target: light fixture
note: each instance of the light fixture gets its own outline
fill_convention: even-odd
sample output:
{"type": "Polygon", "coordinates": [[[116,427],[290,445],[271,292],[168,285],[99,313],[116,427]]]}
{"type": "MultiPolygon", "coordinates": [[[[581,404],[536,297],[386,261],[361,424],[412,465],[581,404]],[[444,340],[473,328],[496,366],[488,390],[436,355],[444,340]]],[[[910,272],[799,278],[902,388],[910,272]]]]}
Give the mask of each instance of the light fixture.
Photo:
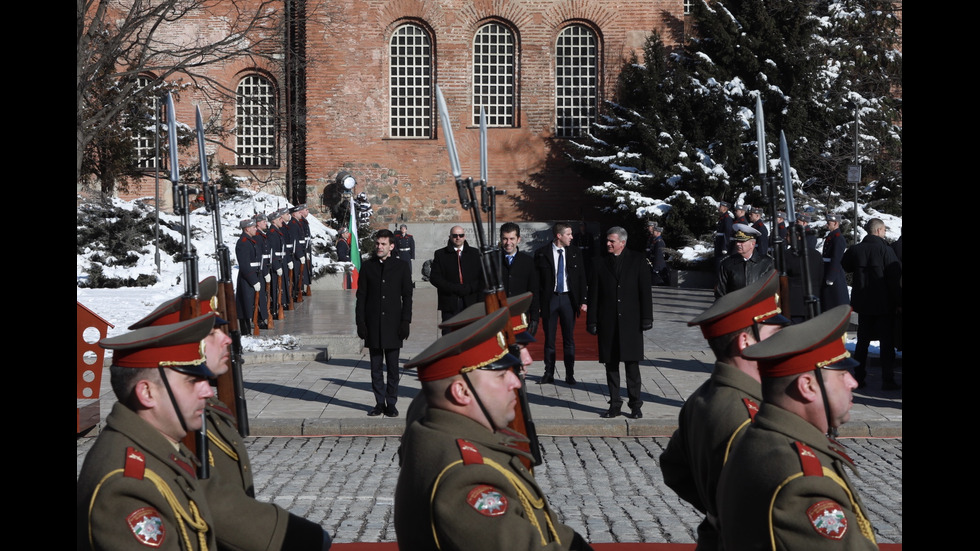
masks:
{"type": "Polygon", "coordinates": [[[346,191],[350,192],[356,185],[356,181],[354,177],[349,173],[345,171],[341,171],[337,176],[337,181],[346,191]]]}

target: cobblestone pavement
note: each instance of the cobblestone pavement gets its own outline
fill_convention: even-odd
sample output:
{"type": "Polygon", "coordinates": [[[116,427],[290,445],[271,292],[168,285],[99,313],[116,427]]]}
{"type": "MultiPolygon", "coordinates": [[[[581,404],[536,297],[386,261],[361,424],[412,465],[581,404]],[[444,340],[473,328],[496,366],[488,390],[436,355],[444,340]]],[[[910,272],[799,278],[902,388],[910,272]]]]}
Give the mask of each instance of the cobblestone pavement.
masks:
{"type": "MultiPolygon", "coordinates": [[[[541,440],[544,463],[535,469],[535,475],[561,519],[593,543],[622,542],[693,543],[700,514],[665,486],[658,463],[669,437],[545,436],[541,440]]],[[[274,502],[291,511],[323,525],[339,542],[394,542],[393,499],[398,472],[397,452],[400,438],[393,436],[252,437],[245,439],[254,470],[257,499],[274,502]]],[[[853,477],[874,525],[879,543],[902,543],[902,438],[847,438],[841,440],[858,467],[858,475],[853,477]]],[[[77,438],[77,473],[94,438],[77,438]]]]}

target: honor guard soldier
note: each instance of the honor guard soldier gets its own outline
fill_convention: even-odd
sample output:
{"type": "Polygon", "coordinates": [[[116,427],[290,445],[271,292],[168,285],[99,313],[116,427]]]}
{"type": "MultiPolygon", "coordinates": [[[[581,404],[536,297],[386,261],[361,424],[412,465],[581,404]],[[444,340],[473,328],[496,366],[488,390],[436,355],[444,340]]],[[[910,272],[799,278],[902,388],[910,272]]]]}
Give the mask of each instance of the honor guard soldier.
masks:
{"type": "Polygon", "coordinates": [[[747,212],[751,209],[751,205],[747,205],[739,203],[734,206],[734,215],[733,224],[743,224],[748,225],[750,223],[747,217],[747,212]]]}
{"type": "Polygon", "coordinates": [[[756,248],[762,255],[769,255],[769,232],[767,227],[762,220],[763,216],[763,212],[761,208],[757,208],[753,207],[748,213],[748,219],[751,227],[760,232],[756,239],[756,248]]]}
{"type": "Polygon", "coordinates": [[[409,267],[409,273],[412,274],[412,262],[415,258],[415,241],[413,236],[409,234],[407,225],[400,225],[399,233],[395,233],[396,257],[407,263],[409,267]]]}
{"type": "Polygon", "coordinates": [[[268,217],[263,213],[257,213],[252,217],[255,219],[257,228],[255,239],[261,255],[260,278],[259,321],[259,329],[268,329],[268,321],[270,317],[270,294],[272,260],[270,240],[268,234],[268,217]]]}
{"type": "Polygon", "coordinates": [[[236,286],[236,310],[240,319],[240,326],[243,334],[252,334],[252,322],[255,311],[255,296],[261,289],[261,249],[255,237],[257,231],[256,222],[252,217],[241,221],[239,225],[243,232],[236,244],[235,251],[239,268],[236,286]]]}
{"type": "Polygon", "coordinates": [[[758,362],[762,383],[762,403],[752,423],[733,447],[720,477],[717,497],[723,549],[771,549],[775,550],[878,549],[872,524],[847,471],[855,471],[854,463],[834,437],[839,426],[848,420],[857,383],[848,370],[855,365],[844,345],[844,336],[850,322],[851,307],[842,305],[802,323],[787,327],[771,337],[742,351],[742,357],[758,362]]]}
{"type": "Polygon", "coordinates": [[[849,297],[845,275],[841,262],[847,247],[846,242],[840,229],[840,217],[835,214],[827,214],[826,219],[828,232],[824,240],[822,253],[823,267],[823,277],[821,291],[821,307],[825,310],[844,304],[849,304],[849,297]]]}
{"type": "Polygon", "coordinates": [[[711,376],[684,402],[678,420],[678,425],[659,461],[665,482],[675,492],[706,516],[697,529],[697,549],[703,551],[720,550],[716,493],[719,476],[733,444],[751,422],[762,400],[758,363],[741,357],[742,350],[769,337],[791,321],[781,315],[777,302],[778,276],[773,271],[769,277],[719,298],[713,305],[689,322],[688,326],[699,326],[716,358],[711,376]]]}
{"type": "MultiPolygon", "coordinates": [[[[213,515],[213,529],[221,549],[256,550],[280,549],[320,551],[330,548],[331,538],[320,525],[293,514],[274,504],[259,501],[254,498],[254,486],[252,468],[245,444],[239,432],[234,411],[212,394],[205,406],[210,477],[201,481],[213,515]]],[[[223,329],[227,322],[218,316],[214,316],[213,328],[203,339],[201,344],[207,367],[213,375],[212,384],[230,369],[230,351],[231,339],[223,329]]],[[[165,303],[129,328],[167,325],[179,319],[183,297],[178,297],[165,303]]],[[[213,312],[216,306],[217,279],[212,276],[200,282],[198,298],[202,315],[213,312]]]]}
{"type": "Polygon", "coordinates": [[[142,328],[120,336],[103,339],[99,345],[113,351],[110,375],[112,388],[118,400],[106,420],[106,425],[85,458],[76,487],[76,550],[127,549],[140,547],[194,551],[216,548],[214,521],[202,481],[197,478],[196,459],[181,442],[187,434],[201,428],[206,400],[214,394],[207,380],[213,375],[207,367],[200,343],[214,326],[215,314],[209,313],[180,323],[142,328]]]}
{"type": "Polygon", "coordinates": [[[714,240],[714,254],[716,261],[716,265],[722,261],[728,254],[731,239],[733,235],[733,219],[729,209],[729,203],[725,201],[720,201],[718,205],[718,215],[714,240]]]}
{"type": "Polygon", "coordinates": [[[272,224],[268,232],[271,256],[271,295],[270,318],[279,319],[278,313],[281,305],[285,309],[285,303],[281,301],[283,296],[289,296],[284,292],[288,288],[284,280],[286,276],[284,261],[286,236],[283,230],[283,210],[276,210],[269,217],[272,224]]]}
{"type": "Polygon", "coordinates": [[[525,437],[502,429],[515,418],[517,402],[515,391],[522,384],[514,369],[521,362],[508,352],[503,333],[509,318],[509,310],[502,308],[460,329],[446,334],[413,359],[405,368],[416,368],[428,406],[424,416],[407,427],[402,440],[400,473],[396,487],[394,513],[397,541],[401,549],[483,550],[546,549],[592,549],[581,536],[558,520],[533,476],[521,461],[532,458],[518,446],[526,441],[525,437]]]}
{"type": "Polygon", "coordinates": [[[302,302],[303,285],[306,279],[305,272],[310,268],[306,264],[306,243],[305,228],[302,221],[302,212],[306,205],[298,205],[290,208],[290,214],[291,218],[287,226],[288,230],[288,234],[293,245],[292,250],[293,269],[291,297],[294,302],[302,302]]]}

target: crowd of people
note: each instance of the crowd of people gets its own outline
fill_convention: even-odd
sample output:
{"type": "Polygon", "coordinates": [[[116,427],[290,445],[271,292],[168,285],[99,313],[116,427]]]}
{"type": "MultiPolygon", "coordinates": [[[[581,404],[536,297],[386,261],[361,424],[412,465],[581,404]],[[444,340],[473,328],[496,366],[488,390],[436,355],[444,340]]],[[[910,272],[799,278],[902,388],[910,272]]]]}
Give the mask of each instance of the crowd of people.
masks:
{"type": "MultiPolygon", "coordinates": [[[[733,217],[721,206],[716,243],[723,243],[714,303],[687,324],[699,327],[716,358],[711,376],[682,406],[676,431],[659,461],[667,485],[706,516],[697,531],[698,549],[810,549],[833,544],[846,549],[877,549],[874,529],[847,472],[856,468],[834,436],[848,419],[854,390],[866,382],[868,341],[881,339],[884,389],[900,388],[893,378],[895,317],[901,313],[901,241],[894,247],[884,241],[885,225],[879,218],[867,222],[868,237],[849,248],[844,247],[837,216],[830,216],[823,252],[807,251],[824,265],[810,270],[808,255],[789,248],[777,253],[804,259],[793,266],[818,284],[801,295],[805,306],[811,294],[827,301],[822,313],[784,312],[779,296],[783,277],[770,253],[756,246],[763,234],[758,210],[738,204],[733,217]],[[828,299],[847,286],[842,273],[854,274],[850,303],[859,316],[858,345],[853,358],[843,347],[853,308],[828,299]]],[[[465,228],[455,225],[432,259],[430,282],[437,289],[442,335],[404,366],[416,372],[423,388],[406,411],[406,428],[399,451],[400,470],[394,498],[394,523],[401,549],[592,549],[585,537],[561,522],[532,474],[540,460],[533,431],[519,428],[530,359],[526,346],[544,326],[543,371],[536,383],[555,384],[557,330],[562,330],[564,383],[576,386],[574,326],[582,316],[588,332],[596,337],[609,391],[609,409],[599,416],[642,418],[640,362],[643,358],[643,333],[653,326],[652,286],[671,281],[664,260],[661,227],[649,225],[645,253],[627,248],[628,231],[614,225],[599,240],[562,222],[552,226],[550,242],[529,253],[520,250],[520,226],[503,223],[490,266],[499,266],[505,296],[493,308],[486,301],[483,252],[467,244],[465,228]],[[625,367],[628,414],[622,411],[620,362],[625,367]]],[[[254,497],[251,468],[232,409],[217,399],[212,385],[229,369],[228,323],[216,314],[216,281],[202,280],[193,316],[188,317],[184,296],[165,303],[131,327],[131,333],[99,341],[114,353],[109,377],[118,400],[82,467],[77,490],[77,549],[115,549],[134,545],[178,549],[328,549],[332,538],[318,525],[254,497]]],[[[367,415],[398,417],[399,353],[412,324],[414,240],[403,225],[397,235],[386,228],[373,234],[374,251],[358,272],[355,314],[357,333],[369,350],[374,404],[367,415]]],[[[238,311],[242,327],[248,328],[248,315],[274,320],[274,308],[267,306],[266,317],[245,306],[301,299],[308,272],[308,232],[303,234],[304,206],[242,221],[238,311]]],[[[800,241],[777,234],[767,246],[808,242],[799,215],[800,241]]]]}

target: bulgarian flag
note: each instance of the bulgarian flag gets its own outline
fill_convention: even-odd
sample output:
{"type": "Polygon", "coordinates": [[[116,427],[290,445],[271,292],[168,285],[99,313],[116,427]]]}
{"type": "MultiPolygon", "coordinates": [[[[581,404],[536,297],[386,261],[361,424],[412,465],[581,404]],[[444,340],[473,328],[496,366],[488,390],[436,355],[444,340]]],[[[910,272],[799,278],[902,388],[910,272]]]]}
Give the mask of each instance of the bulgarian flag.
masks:
{"type": "Polygon", "coordinates": [[[361,255],[359,251],[356,216],[356,211],[353,199],[351,195],[350,204],[350,213],[348,230],[350,234],[350,256],[353,267],[351,277],[351,289],[357,289],[358,272],[361,266],[361,255]]]}

